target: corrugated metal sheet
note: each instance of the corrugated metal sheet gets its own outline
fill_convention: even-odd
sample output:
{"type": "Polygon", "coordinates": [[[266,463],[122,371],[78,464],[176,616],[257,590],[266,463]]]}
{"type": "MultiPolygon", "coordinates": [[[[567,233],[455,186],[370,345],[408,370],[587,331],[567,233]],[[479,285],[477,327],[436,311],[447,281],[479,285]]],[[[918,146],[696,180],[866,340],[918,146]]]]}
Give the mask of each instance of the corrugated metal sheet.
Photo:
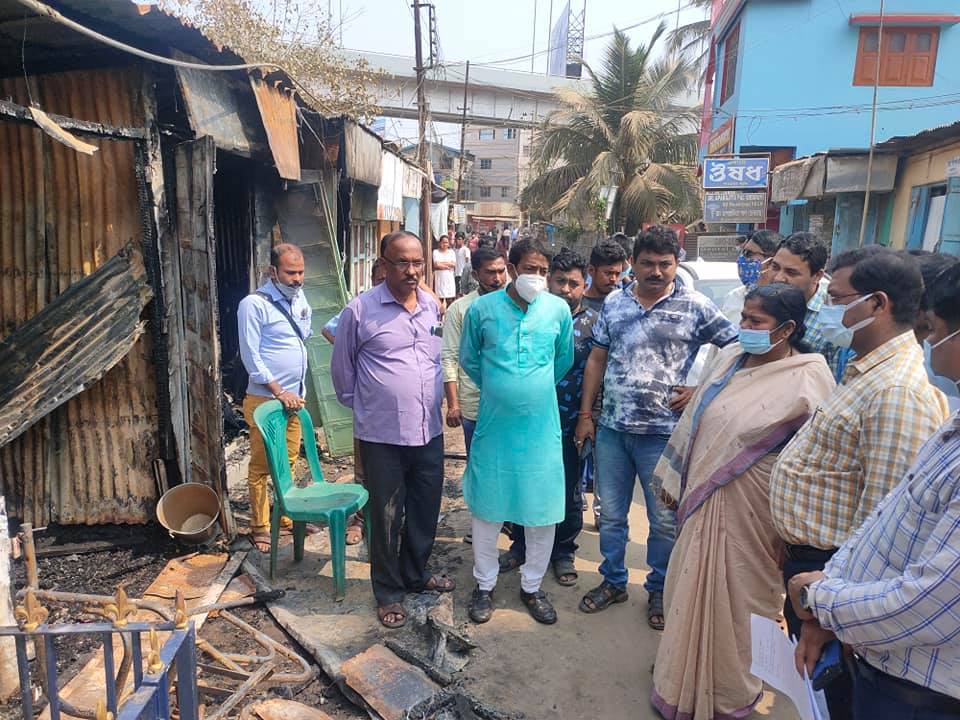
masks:
{"type": "MultiPolygon", "coordinates": [[[[265,154],[267,149],[256,107],[243,86],[227,73],[177,68],[176,73],[185,103],[190,124],[197,137],[208,136],[213,138],[218,148],[251,157],[265,154]]],[[[191,56],[174,51],[174,57],[186,61],[197,61],[191,56]]]]}
{"type": "MultiPolygon", "coordinates": [[[[133,143],[120,141],[92,140],[100,149],[92,157],[82,156],[46,137],[39,130],[9,121],[0,126],[0,247],[0,337],[29,318],[78,279],[91,273],[129,242],[141,242],[133,143]]],[[[6,496],[12,515],[38,523],[142,522],[150,516],[156,495],[152,464],[157,455],[157,414],[150,337],[143,334],[128,355],[92,387],[60,407],[0,451],[0,491],[6,496]]],[[[138,68],[82,71],[31,77],[32,97],[48,112],[115,125],[143,125],[143,119],[134,98],[141,85],[138,68]]],[[[0,94],[26,106],[31,103],[22,78],[0,80],[0,94]]]]}
{"type": "Polygon", "coordinates": [[[250,81],[277,170],[281,178],[298,181],[301,179],[300,152],[297,131],[297,120],[296,103],[292,94],[267,81],[251,76],[250,81]]]}
{"type": "Polygon", "coordinates": [[[22,435],[33,424],[94,383],[126,355],[146,327],[140,319],[141,312],[152,295],[141,255],[135,247],[129,246],[88,275],[80,280],[0,341],[0,357],[4,358],[4,373],[0,375],[0,447],[22,435]]]}
{"type": "Polygon", "coordinates": [[[382,142],[378,136],[352,121],[344,121],[344,145],[346,174],[349,179],[365,183],[374,187],[379,187],[381,178],[381,156],[382,142]]]}

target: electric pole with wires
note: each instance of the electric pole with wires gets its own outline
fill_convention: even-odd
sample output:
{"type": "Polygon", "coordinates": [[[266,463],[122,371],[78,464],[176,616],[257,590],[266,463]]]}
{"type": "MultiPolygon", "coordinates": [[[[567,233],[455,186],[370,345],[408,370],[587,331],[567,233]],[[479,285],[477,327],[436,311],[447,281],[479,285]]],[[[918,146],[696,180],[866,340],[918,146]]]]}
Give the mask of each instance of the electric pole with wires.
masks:
{"type": "Polygon", "coordinates": [[[428,286],[432,285],[432,244],[430,223],[432,185],[430,177],[430,169],[426,154],[426,128],[428,120],[428,109],[425,92],[426,70],[433,66],[433,60],[436,56],[436,23],[432,4],[414,0],[413,5],[414,15],[416,76],[417,80],[417,100],[419,131],[418,135],[417,164],[424,174],[422,178],[420,211],[421,219],[421,236],[425,265],[425,280],[428,286]],[[430,67],[424,65],[422,46],[421,17],[420,11],[422,7],[430,8],[430,51],[431,63],[430,67]]]}

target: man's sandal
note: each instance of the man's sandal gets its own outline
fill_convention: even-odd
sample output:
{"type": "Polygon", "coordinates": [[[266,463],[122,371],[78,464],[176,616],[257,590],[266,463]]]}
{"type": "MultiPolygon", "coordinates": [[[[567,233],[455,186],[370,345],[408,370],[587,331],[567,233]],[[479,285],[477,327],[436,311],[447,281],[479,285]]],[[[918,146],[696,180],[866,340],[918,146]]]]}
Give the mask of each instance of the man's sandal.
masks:
{"type": "Polygon", "coordinates": [[[582,599],[579,605],[579,610],[585,613],[590,614],[596,613],[606,609],[611,605],[626,602],[628,598],[628,594],[625,589],[619,588],[606,581],[599,586],[589,591],[582,599]]]}
{"type": "Polygon", "coordinates": [[[578,574],[575,568],[573,561],[568,559],[553,561],[553,572],[558,583],[562,586],[571,586],[575,585],[578,579],[578,574]]]}
{"type": "Polygon", "coordinates": [[[528,593],[521,591],[521,599],[533,618],[538,622],[549,625],[553,624],[557,622],[557,613],[547,596],[541,589],[533,593],[528,593]]]}
{"type": "Polygon", "coordinates": [[[403,627],[406,622],[406,613],[401,603],[395,603],[377,608],[378,619],[383,626],[389,629],[397,629],[403,627]]]}
{"type": "Polygon", "coordinates": [[[441,593],[447,593],[455,590],[456,585],[454,580],[444,575],[432,575],[423,586],[423,590],[441,593]]]}
{"type": "Polygon", "coordinates": [[[508,573],[518,569],[525,561],[512,552],[508,550],[500,555],[498,559],[499,569],[499,574],[508,573]]]}
{"type": "Polygon", "coordinates": [[[345,534],[345,541],[347,545],[358,545],[363,539],[364,527],[363,520],[354,516],[353,516],[348,524],[345,534]]]}
{"type": "Polygon", "coordinates": [[[269,531],[265,532],[257,532],[251,533],[248,537],[249,541],[254,548],[261,553],[269,553],[271,548],[271,536],[269,531]]]}
{"type": "Polygon", "coordinates": [[[648,597],[647,618],[649,626],[654,630],[663,631],[665,624],[665,620],[663,598],[663,591],[651,591],[648,597]],[[660,618],[656,621],[654,618],[660,618]]]}

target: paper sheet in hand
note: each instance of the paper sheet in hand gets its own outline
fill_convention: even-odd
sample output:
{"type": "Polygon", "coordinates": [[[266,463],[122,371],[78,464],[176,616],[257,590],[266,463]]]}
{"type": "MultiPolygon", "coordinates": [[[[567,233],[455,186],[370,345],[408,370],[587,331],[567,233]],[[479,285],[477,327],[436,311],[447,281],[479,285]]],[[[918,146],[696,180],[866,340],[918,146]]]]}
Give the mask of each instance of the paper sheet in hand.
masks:
{"type": "Polygon", "coordinates": [[[816,696],[821,694],[813,691],[809,678],[799,676],[795,668],[794,655],[795,644],[782,630],[777,623],[769,619],[753,614],[751,618],[751,638],[752,654],[751,673],[787,696],[792,700],[802,720],[830,720],[825,711],[821,711],[821,704],[816,696]]]}

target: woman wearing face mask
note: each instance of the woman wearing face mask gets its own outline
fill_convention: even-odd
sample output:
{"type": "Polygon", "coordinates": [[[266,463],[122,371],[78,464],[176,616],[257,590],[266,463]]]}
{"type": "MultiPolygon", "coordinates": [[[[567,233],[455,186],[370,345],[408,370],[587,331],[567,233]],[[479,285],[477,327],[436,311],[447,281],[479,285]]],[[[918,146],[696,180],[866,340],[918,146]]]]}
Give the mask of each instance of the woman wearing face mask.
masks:
{"type": "Polygon", "coordinates": [[[678,538],[671,557],[665,587],[666,624],[655,664],[652,702],[664,717],[685,716],[696,720],[747,715],[761,696],[762,682],[750,674],[750,614],[776,619],[782,608],[782,580],[779,563],[782,546],[772,523],[768,493],[769,475],[780,449],[834,388],[834,380],[822,355],[810,353],[802,343],[806,302],[802,291],[784,283],[756,287],[746,294],[740,325],[740,341],[721,350],[683,414],[655,471],[666,501],[677,506],[678,538]]]}

